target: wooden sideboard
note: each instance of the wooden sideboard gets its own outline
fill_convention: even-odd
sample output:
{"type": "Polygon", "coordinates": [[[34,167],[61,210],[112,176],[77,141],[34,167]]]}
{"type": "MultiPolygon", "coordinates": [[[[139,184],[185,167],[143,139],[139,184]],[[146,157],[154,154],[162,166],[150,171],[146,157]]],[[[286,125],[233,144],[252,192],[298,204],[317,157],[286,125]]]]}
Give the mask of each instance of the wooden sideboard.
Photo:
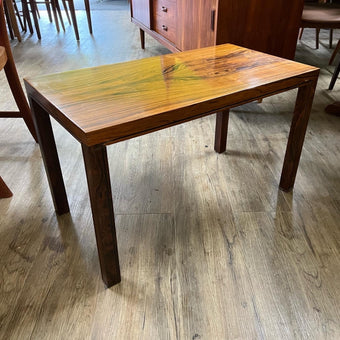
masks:
{"type": "Polygon", "coordinates": [[[228,42],[278,56],[293,59],[294,57],[304,0],[200,0],[131,0],[131,19],[140,29],[142,49],[145,46],[145,31],[173,52],[209,46],[228,42]]]}

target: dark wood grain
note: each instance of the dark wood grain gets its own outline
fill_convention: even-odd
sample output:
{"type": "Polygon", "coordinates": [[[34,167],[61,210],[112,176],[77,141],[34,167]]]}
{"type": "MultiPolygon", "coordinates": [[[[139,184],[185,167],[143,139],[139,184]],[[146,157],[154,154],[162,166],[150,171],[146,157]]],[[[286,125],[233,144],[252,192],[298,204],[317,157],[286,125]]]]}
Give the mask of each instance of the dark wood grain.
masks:
{"type": "Polygon", "coordinates": [[[219,5],[217,23],[217,30],[216,43],[221,44],[228,42],[274,55],[286,58],[294,59],[303,6],[303,0],[292,0],[287,2],[286,0],[251,0],[229,0],[227,1],[219,1],[219,5]]]}
{"type": "Polygon", "coordinates": [[[211,29],[211,19],[212,11],[216,9],[216,0],[199,1],[195,0],[186,0],[184,1],[178,1],[177,6],[177,18],[176,20],[178,33],[177,34],[177,41],[176,46],[182,51],[215,45],[215,31],[211,29]]]}
{"type": "Polygon", "coordinates": [[[215,139],[214,150],[219,153],[223,153],[226,149],[227,138],[228,128],[229,114],[229,110],[223,110],[225,111],[218,112],[216,115],[215,139]]]}
{"type": "Polygon", "coordinates": [[[38,77],[25,80],[28,93],[48,109],[51,115],[61,123],[80,141],[88,146],[103,143],[111,143],[184,122],[221,109],[235,106],[299,86],[318,76],[318,68],[279,58],[233,45],[222,45],[117,64],[103,66],[38,77]]]}
{"type": "Polygon", "coordinates": [[[50,119],[48,113],[37,103],[32,99],[30,100],[31,107],[36,127],[38,138],[40,148],[46,171],[56,213],[60,215],[69,212],[69,207],[64,183],[61,170],[57,151],[50,119]]]}
{"type": "Polygon", "coordinates": [[[299,88],[295,108],[290,130],[284,161],[280,182],[280,189],[287,191],[291,190],[293,188],[302,149],[307,126],[311,109],[316,86],[316,80],[313,80],[304,86],[299,88]]]}
{"type": "Polygon", "coordinates": [[[117,244],[112,197],[109,170],[107,156],[106,147],[102,145],[97,145],[92,147],[88,147],[82,144],[82,148],[86,172],[92,212],[98,252],[102,276],[104,283],[109,287],[120,282],[121,280],[117,244]]]}

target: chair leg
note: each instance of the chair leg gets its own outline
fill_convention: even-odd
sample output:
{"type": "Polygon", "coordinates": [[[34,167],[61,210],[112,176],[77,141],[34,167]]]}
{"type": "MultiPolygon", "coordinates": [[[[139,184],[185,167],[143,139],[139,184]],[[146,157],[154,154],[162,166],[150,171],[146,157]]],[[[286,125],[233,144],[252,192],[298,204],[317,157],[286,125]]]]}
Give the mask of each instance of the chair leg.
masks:
{"type": "Polygon", "coordinates": [[[12,196],[13,196],[13,194],[10,190],[6,184],[3,180],[1,176],[0,177],[0,198],[8,198],[12,196]]]}
{"type": "Polygon", "coordinates": [[[22,30],[25,30],[23,23],[21,19],[21,17],[17,6],[15,1],[13,1],[13,5],[17,19],[18,19],[20,26],[22,30]]]}
{"type": "Polygon", "coordinates": [[[59,2],[58,0],[55,1],[56,8],[60,21],[62,27],[64,32],[65,32],[65,28],[62,16],[60,7],[59,2]]]}
{"type": "Polygon", "coordinates": [[[36,31],[38,39],[41,40],[41,36],[39,24],[38,19],[36,8],[36,5],[34,0],[29,0],[30,5],[31,9],[31,11],[33,18],[34,24],[36,31]]]}
{"type": "Polygon", "coordinates": [[[304,28],[300,28],[299,39],[300,40],[301,40],[303,32],[304,32],[304,28]]]}
{"type": "Polygon", "coordinates": [[[21,37],[18,25],[16,18],[15,12],[12,0],[6,0],[5,2],[6,6],[9,16],[14,34],[17,38],[20,43],[21,41],[21,37]]]}
{"type": "Polygon", "coordinates": [[[329,48],[332,49],[333,41],[333,29],[330,29],[329,44],[329,48]]]}
{"type": "Polygon", "coordinates": [[[62,0],[62,3],[67,17],[69,24],[70,25],[71,25],[71,21],[68,9],[66,2],[66,0],[62,0]]]}
{"type": "Polygon", "coordinates": [[[14,62],[12,58],[8,58],[8,60],[4,68],[6,76],[14,98],[20,112],[31,134],[37,143],[38,142],[36,133],[30,109],[24,93],[22,88],[14,62]]]}
{"type": "Polygon", "coordinates": [[[4,6],[4,11],[7,23],[7,25],[9,33],[11,40],[14,40],[13,27],[12,27],[10,18],[9,13],[7,7],[8,6],[4,6]]]}
{"type": "Polygon", "coordinates": [[[75,11],[74,3],[73,0],[69,0],[69,7],[71,15],[72,22],[73,24],[76,37],[76,40],[80,40],[79,35],[78,27],[77,22],[75,11]]]}
{"type": "Polygon", "coordinates": [[[340,38],[334,50],[330,59],[329,64],[330,65],[332,64],[334,60],[336,55],[338,52],[340,48],[340,38]]]}
{"type": "Polygon", "coordinates": [[[318,28],[316,28],[316,49],[319,49],[319,37],[320,29],[318,28]]]}
{"type": "Polygon", "coordinates": [[[25,27],[26,29],[26,22],[28,27],[30,34],[33,34],[34,32],[29,10],[27,0],[22,0],[22,8],[24,17],[25,27]]]}
{"type": "Polygon", "coordinates": [[[54,19],[57,32],[59,33],[60,31],[59,23],[56,7],[56,0],[51,0],[51,6],[54,19]]]}
{"type": "Polygon", "coordinates": [[[92,34],[92,23],[91,18],[90,5],[89,0],[84,0],[85,6],[87,17],[88,25],[90,34],[92,34]]]}
{"type": "Polygon", "coordinates": [[[329,90],[332,90],[338,77],[340,70],[340,61],[336,69],[333,74],[329,87],[329,90]]]}
{"type": "Polygon", "coordinates": [[[49,22],[52,23],[52,19],[51,8],[49,1],[50,0],[45,0],[45,4],[46,8],[48,14],[49,22]]]}
{"type": "Polygon", "coordinates": [[[35,8],[36,14],[39,20],[41,18],[40,15],[39,8],[38,10],[38,6],[35,2],[35,8]]]}

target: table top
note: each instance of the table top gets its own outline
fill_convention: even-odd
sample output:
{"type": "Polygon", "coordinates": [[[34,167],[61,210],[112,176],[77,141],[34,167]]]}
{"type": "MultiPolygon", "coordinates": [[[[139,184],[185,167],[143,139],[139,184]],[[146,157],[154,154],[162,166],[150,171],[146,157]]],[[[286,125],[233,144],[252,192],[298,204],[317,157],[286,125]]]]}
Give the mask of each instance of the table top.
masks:
{"type": "Polygon", "coordinates": [[[76,138],[85,145],[107,144],[140,135],[214,112],[219,109],[236,106],[260,98],[284,91],[315,79],[320,69],[310,66],[229,44],[121,63],[108,65],[25,79],[28,95],[44,108],[76,138]]]}

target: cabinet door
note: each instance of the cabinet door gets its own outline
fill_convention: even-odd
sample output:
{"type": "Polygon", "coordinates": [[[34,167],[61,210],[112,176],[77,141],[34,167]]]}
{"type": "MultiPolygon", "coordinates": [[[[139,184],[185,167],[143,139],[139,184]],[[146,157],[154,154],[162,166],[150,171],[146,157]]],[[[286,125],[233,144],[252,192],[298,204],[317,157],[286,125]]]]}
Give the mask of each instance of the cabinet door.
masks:
{"type": "Polygon", "coordinates": [[[220,0],[218,11],[217,36],[216,40],[218,44],[229,42],[246,47],[278,56],[292,59],[294,56],[303,6],[303,0],[220,0]]]}
{"type": "Polygon", "coordinates": [[[182,0],[177,2],[177,46],[182,50],[187,50],[215,45],[215,24],[216,8],[217,4],[216,0],[182,0]]]}
{"type": "Polygon", "coordinates": [[[150,28],[150,0],[131,0],[131,17],[148,28],[150,28]]]}

